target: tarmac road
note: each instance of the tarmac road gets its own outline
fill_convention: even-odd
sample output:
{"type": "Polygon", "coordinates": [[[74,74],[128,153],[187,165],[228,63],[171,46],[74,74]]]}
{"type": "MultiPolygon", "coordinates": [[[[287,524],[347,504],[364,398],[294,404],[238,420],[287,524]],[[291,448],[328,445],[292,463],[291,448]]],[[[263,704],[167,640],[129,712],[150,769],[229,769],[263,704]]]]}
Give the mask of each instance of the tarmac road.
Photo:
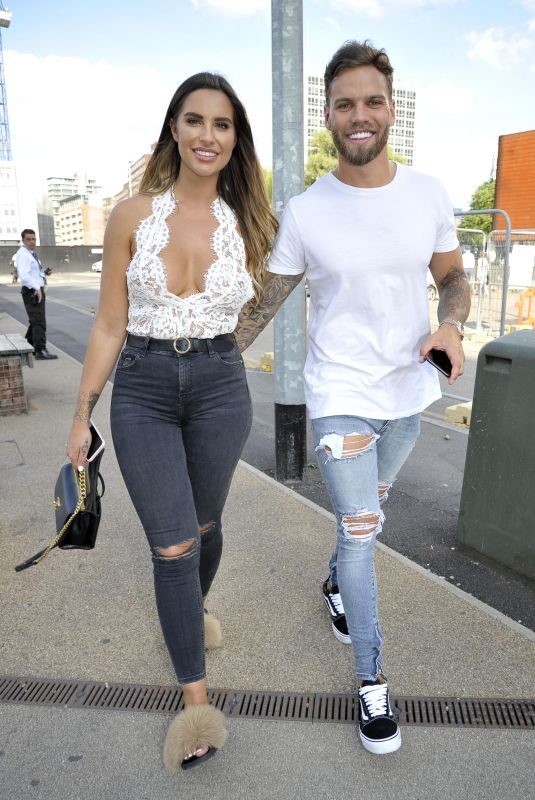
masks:
{"type": "MultiPolygon", "coordinates": [[[[419,442],[391,492],[391,497],[386,509],[387,520],[380,539],[390,547],[527,627],[535,630],[535,608],[532,583],[491,562],[484,563],[480,554],[460,551],[457,547],[456,528],[467,442],[467,431],[443,426],[444,408],[456,400],[446,397],[426,411],[419,442]]],[[[55,273],[48,288],[47,307],[48,336],[51,342],[79,362],[83,361],[87,341],[98,302],[100,276],[92,273],[84,274],[55,273]]],[[[273,376],[256,369],[247,369],[254,409],[253,430],[242,454],[242,459],[273,477],[275,467],[273,407],[273,376]]],[[[291,483],[291,488],[330,511],[330,505],[318,472],[309,436],[306,474],[303,483],[291,483]]],[[[0,308],[24,324],[26,318],[18,287],[10,285],[8,276],[0,276],[0,308]]],[[[475,373],[475,357],[467,361],[466,375],[453,387],[443,384],[443,391],[462,397],[471,398],[475,373]]],[[[272,332],[267,329],[247,353],[246,362],[254,363],[265,350],[272,350],[272,332]]]]}

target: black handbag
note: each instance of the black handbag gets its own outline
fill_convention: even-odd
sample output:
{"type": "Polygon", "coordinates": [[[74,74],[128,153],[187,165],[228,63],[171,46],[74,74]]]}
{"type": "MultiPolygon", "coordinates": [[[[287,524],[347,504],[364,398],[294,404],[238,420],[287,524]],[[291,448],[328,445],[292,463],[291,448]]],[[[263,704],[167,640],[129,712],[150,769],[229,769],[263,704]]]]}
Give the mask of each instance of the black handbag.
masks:
{"type": "Polygon", "coordinates": [[[63,549],[94,549],[101,516],[101,499],[104,494],[105,486],[100,470],[100,464],[104,450],[104,444],[99,435],[91,428],[93,436],[88,458],[93,458],[83,470],[75,470],[70,463],[63,464],[55,486],[54,502],[57,534],[50,544],[30,558],[15,567],[16,572],[21,571],[43,560],[56,547],[63,549]],[[91,453],[97,451],[96,455],[92,457],[91,453]]]}

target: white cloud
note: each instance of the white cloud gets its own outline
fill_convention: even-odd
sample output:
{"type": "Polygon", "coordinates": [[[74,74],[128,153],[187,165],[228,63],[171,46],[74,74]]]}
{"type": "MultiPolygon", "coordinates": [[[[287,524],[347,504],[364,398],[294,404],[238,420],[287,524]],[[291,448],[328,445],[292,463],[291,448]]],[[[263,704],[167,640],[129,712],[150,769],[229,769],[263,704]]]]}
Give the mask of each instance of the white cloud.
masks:
{"type": "Polygon", "coordinates": [[[330,4],[335,8],[345,11],[362,13],[366,14],[372,18],[379,19],[383,18],[387,13],[391,13],[406,8],[411,9],[431,7],[435,7],[443,5],[454,5],[462,0],[330,0],[330,4]]]}
{"type": "Polygon", "coordinates": [[[418,115],[423,111],[435,114],[457,114],[470,112],[474,106],[474,95],[472,91],[465,87],[455,86],[447,80],[442,80],[436,83],[422,87],[418,92],[418,115]]]}
{"type": "Polygon", "coordinates": [[[105,191],[112,193],[120,189],[127,176],[128,161],[142,155],[158,137],[167,106],[175,86],[169,86],[161,74],[149,66],[128,66],[117,68],[104,61],[92,62],[84,59],[52,56],[41,58],[25,53],[5,51],[7,93],[13,153],[20,171],[31,178],[35,186],[42,185],[43,179],[49,176],[83,171],[103,184],[105,191]]]}
{"type": "Polygon", "coordinates": [[[250,15],[262,10],[268,10],[270,7],[270,0],[192,0],[193,7],[200,10],[204,8],[213,9],[227,15],[235,16],[250,15]]]}
{"type": "Polygon", "coordinates": [[[384,7],[384,1],[378,0],[331,0],[332,7],[338,10],[353,12],[363,13],[374,19],[379,19],[383,17],[385,12],[384,7]]]}
{"type": "Polygon", "coordinates": [[[477,93],[464,85],[457,85],[448,80],[442,80],[429,84],[416,84],[417,100],[415,139],[415,168],[441,178],[455,207],[467,207],[474,188],[485,179],[489,171],[498,136],[492,125],[479,114],[477,93]]]}
{"type": "MultiPolygon", "coordinates": [[[[402,8],[417,8],[434,7],[442,5],[452,5],[462,1],[460,0],[328,0],[328,5],[337,10],[362,13],[372,18],[379,19],[383,18],[386,13],[402,8]]],[[[269,11],[271,4],[271,0],[191,0],[193,7],[198,10],[210,9],[229,16],[240,16],[251,15],[259,11],[269,11]]],[[[332,18],[328,18],[327,22],[331,23],[332,18]]]]}
{"type": "Polygon", "coordinates": [[[323,18],[326,23],[332,28],[337,31],[340,31],[342,26],[341,26],[340,22],[332,17],[327,16],[323,18]]]}
{"type": "Polygon", "coordinates": [[[533,52],[535,42],[524,34],[503,30],[505,29],[491,27],[481,32],[472,31],[465,37],[471,46],[467,56],[473,61],[480,61],[496,67],[509,67],[521,62],[525,59],[526,55],[533,52]]]}
{"type": "Polygon", "coordinates": [[[494,130],[487,131],[470,126],[454,124],[446,125],[438,125],[436,121],[430,119],[423,123],[418,122],[418,132],[415,143],[415,159],[414,168],[437,177],[444,183],[454,207],[468,208],[472,192],[479,184],[489,178],[493,161],[497,151],[497,136],[494,130]]]}

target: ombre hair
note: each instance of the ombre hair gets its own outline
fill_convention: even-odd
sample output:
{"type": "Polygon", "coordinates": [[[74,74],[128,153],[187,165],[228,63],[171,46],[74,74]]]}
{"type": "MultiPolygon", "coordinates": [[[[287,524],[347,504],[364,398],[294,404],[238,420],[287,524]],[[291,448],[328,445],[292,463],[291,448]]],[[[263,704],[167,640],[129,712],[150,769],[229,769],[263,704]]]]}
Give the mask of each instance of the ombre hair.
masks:
{"type": "Polygon", "coordinates": [[[146,168],[139,192],[154,195],[163,193],[175,182],[180,170],[181,160],[177,144],[172,135],[171,126],[176,120],[187,96],[196,90],[207,89],[223,92],[229,100],[233,108],[237,142],[228,163],[218,176],[217,187],[218,194],[236,214],[246,253],[247,267],[252,279],[256,298],[260,296],[266,259],[278,228],[278,223],[272,212],[266,191],[261,167],[254,146],[252,132],[245,108],[226,79],[216,73],[202,72],[190,77],[180,85],[171,99],[157,144],[146,168]]]}

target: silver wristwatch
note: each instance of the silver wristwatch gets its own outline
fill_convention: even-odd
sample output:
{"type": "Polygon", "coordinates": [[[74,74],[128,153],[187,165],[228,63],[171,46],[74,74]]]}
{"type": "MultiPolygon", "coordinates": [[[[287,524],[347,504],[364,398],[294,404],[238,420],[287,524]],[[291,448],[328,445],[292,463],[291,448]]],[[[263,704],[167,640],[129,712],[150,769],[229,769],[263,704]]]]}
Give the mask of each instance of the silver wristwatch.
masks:
{"type": "Polygon", "coordinates": [[[447,318],[440,322],[439,327],[445,324],[448,324],[454,326],[460,334],[461,340],[464,338],[464,327],[463,323],[455,319],[451,318],[447,318]]]}

